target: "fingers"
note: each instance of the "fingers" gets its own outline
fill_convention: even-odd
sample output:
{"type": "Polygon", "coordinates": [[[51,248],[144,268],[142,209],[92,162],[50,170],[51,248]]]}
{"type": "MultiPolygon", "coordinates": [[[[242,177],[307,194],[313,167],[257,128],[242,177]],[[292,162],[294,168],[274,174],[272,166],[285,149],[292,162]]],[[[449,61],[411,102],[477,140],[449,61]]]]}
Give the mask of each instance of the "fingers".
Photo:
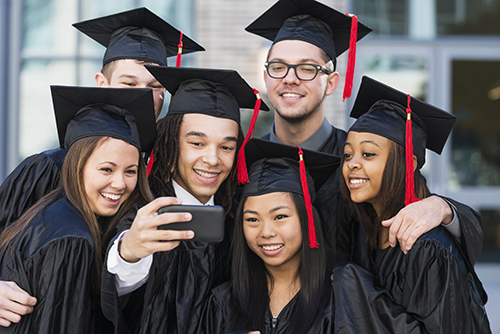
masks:
{"type": "Polygon", "coordinates": [[[18,287],[16,283],[0,281],[0,326],[7,327],[11,325],[11,323],[17,323],[21,320],[21,316],[32,312],[37,300],[18,287]]]}
{"type": "Polygon", "coordinates": [[[192,215],[187,212],[170,212],[157,214],[158,209],[168,205],[181,204],[178,199],[171,197],[163,197],[153,201],[139,210],[129,231],[127,231],[123,237],[119,250],[120,255],[126,262],[136,262],[145,257],[157,252],[172,250],[179,245],[179,240],[186,240],[194,237],[194,231],[189,231],[159,230],[158,226],[167,225],[176,222],[186,222],[192,220],[192,215]]]}

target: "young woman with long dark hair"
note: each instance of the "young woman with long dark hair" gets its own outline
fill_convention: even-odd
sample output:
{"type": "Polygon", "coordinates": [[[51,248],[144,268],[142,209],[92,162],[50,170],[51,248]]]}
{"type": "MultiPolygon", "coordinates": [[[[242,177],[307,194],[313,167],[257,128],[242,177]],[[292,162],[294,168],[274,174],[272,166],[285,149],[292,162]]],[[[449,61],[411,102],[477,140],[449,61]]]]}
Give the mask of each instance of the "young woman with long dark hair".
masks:
{"type": "Polygon", "coordinates": [[[300,168],[299,149],[252,138],[246,146],[246,159],[249,166],[249,183],[243,187],[241,200],[237,211],[232,242],[232,281],[213,289],[198,333],[219,333],[238,330],[257,330],[263,333],[329,333],[332,327],[332,293],[330,275],[326,270],[326,255],[320,220],[315,209],[311,204],[315,196],[314,186],[320,186],[335,170],[339,162],[335,157],[311,151],[304,151],[305,168],[300,168]]]}
{"type": "Polygon", "coordinates": [[[109,232],[124,215],[137,205],[143,205],[153,199],[147,183],[146,170],[141,151],[151,149],[155,136],[154,107],[150,89],[85,88],[53,86],[52,91],[61,147],[68,149],[61,173],[62,186],[44,197],[17,221],[6,228],[0,237],[0,279],[13,281],[38,300],[32,313],[23,317],[19,323],[11,325],[7,330],[13,333],[91,333],[107,331],[105,323],[101,323],[99,301],[103,246],[109,232]]]}
{"type": "Polygon", "coordinates": [[[484,307],[486,295],[472,265],[462,253],[457,241],[440,226],[422,235],[408,251],[389,245],[389,230],[380,223],[412,202],[418,201],[431,195],[424,178],[420,171],[425,162],[425,151],[427,147],[440,154],[455,121],[455,116],[364,76],[351,116],[357,119],[348,132],[343,159],[343,181],[341,187],[363,229],[368,247],[355,246],[366,251],[357,255],[363,259],[364,268],[351,264],[341,264],[334,269],[334,282],[336,301],[336,324],[345,327],[342,333],[359,332],[392,332],[388,328],[401,332],[410,332],[401,328],[401,310],[414,324],[411,332],[450,333],[490,333],[489,324],[484,307]],[[386,307],[380,307],[382,302],[387,302],[386,307]],[[366,270],[371,271],[373,275],[368,275],[366,270]],[[388,310],[395,311],[381,315],[388,310]]]}

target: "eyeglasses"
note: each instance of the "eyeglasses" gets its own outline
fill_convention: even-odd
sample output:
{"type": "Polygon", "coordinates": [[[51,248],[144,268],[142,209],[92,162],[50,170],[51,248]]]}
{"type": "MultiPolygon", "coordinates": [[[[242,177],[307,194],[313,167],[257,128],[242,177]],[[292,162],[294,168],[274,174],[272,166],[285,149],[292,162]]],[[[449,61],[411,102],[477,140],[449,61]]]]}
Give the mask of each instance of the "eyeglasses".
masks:
{"type": "Polygon", "coordinates": [[[334,72],[325,67],[319,65],[313,64],[307,64],[307,63],[292,65],[283,62],[275,61],[271,61],[264,64],[267,72],[270,77],[276,79],[282,79],[288,75],[290,68],[294,69],[296,77],[302,81],[309,81],[314,80],[320,70],[328,75],[334,72]]]}

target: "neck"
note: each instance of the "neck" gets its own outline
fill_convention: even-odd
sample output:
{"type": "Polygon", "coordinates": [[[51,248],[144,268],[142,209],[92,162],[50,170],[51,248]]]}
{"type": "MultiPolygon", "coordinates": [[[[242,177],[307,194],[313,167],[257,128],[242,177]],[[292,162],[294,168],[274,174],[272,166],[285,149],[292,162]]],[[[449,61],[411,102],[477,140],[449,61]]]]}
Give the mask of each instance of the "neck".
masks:
{"type": "Polygon", "coordinates": [[[273,284],[268,280],[268,287],[270,302],[270,309],[273,316],[276,317],[280,314],[281,311],[301,289],[300,277],[289,271],[274,271],[270,272],[273,278],[273,284]]]}
{"type": "Polygon", "coordinates": [[[324,114],[322,110],[318,110],[305,119],[299,122],[290,122],[280,116],[275,111],[275,134],[279,140],[285,144],[293,146],[298,146],[314,134],[321,126],[324,120],[324,114]]]}

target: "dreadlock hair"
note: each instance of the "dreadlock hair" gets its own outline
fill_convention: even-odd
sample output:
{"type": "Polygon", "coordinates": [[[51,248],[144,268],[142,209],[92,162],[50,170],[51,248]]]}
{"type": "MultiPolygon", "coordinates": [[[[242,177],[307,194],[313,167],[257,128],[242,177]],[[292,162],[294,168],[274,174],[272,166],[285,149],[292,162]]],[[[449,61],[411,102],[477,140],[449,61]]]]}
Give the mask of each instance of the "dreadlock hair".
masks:
{"type": "MultiPolygon", "coordinates": [[[[175,194],[172,183],[173,178],[178,165],[180,128],[182,123],[184,114],[167,114],[167,115],[157,122],[157,139],[153,151],[155,160],[149,178],[149,184],[155,196],[174,196],[175,194]]],[[[215,202],[224,208],[226,215],[230,213],[233,198],[237,184],[236,178],[234,177],[236,164],[236,157],[243,141],[243,134],[240,126],[238,132],[237,148],[231,172],[221,185],[215,194],[215,202]]]]}

